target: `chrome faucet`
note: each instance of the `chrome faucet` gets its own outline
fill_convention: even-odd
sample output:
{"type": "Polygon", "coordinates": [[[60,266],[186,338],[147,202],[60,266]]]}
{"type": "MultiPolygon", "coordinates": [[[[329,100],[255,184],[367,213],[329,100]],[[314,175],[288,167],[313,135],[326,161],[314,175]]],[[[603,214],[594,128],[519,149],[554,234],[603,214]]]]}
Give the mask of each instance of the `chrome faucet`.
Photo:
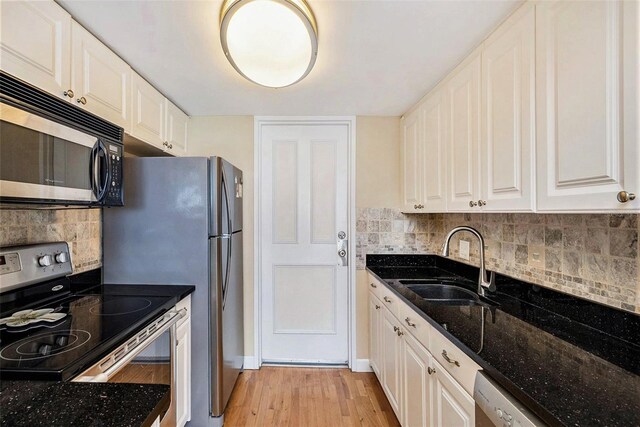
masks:
{"type": "Polygon", "coordinates": [[[461,231],[466,231],[472,234],[478,238],[480,247],[479,253],[480,259],[480,270],[478,284],[478,289],[477,293],[481,296],[485,296],[485,288],[495,292],[496,287],[495,284],[495,273],[491,271],[489,277],[487,274],[485,263],[484,240],[481,234],[474,228],[466,226],[458,226],[451,230],[446,237],[442,250],[442,256],[447,257],[449,256],[449,247],[450,241],[453,235],[461,231]]]}

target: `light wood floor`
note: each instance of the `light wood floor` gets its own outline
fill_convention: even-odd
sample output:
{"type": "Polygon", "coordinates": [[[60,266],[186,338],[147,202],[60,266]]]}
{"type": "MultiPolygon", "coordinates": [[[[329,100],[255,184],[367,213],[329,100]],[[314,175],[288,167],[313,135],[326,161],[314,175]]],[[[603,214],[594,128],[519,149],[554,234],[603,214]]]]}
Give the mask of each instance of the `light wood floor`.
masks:
{"type": "Polygon", "coordinates": [[[400,426],[374,374],[370,373],[354,373],[347,369],[270,367],[263,367],[259,370],[246,370],[240,376],[225,412],[225,427],[250,426],[331,427],[338,426],[400,426]]]}

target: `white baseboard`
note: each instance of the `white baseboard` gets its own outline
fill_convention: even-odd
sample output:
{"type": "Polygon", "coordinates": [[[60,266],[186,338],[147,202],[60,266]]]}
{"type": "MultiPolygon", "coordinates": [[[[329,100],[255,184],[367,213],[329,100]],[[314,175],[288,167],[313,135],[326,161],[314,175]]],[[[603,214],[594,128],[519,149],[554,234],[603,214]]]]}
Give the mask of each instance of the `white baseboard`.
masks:
{"type": "Polygon", "coordinates": [[[259,366],[257,366],[256,359],[254,356],[244,356],[244,369],[251,370],[255,370],[259,369],[259,366]]]}
{"type": "Polygon", "coordinates": [[[369,362],[369,359],[356,359],[352,369],[353,372],[373,372],[369,362]]]}

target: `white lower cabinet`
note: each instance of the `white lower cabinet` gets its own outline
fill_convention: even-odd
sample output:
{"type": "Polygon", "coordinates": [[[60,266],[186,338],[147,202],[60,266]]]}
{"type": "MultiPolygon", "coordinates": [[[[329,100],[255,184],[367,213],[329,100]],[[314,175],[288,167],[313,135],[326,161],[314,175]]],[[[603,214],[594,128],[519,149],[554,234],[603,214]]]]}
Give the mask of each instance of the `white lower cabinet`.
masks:
{"type": "Polygon", "coordinates": [[[434,360],[433,365],[436,372],[432,375],[433,387],[433,394],[432,398],[433,412],[433,421],[431,425],[438,427],[471,427],[475,426],[475,404],[473,398],[445,371],[443,367],[434,360]]]}
{"type": "Polygon", "coordinates": [[[392,315],[390,311],[383,306],[381,320],[381,330],[380,334],[382,354],[382,364],[381,375],[383,388],[392,407],[398,418],[401,420],[400,403],[401,381],[401,340],[398,334],[399,328],[399,321],[392,315]]]}
{"type": "Polygon", "coordinates": [[[427,427],[432,425],[432,407],[431,400],[433,384],[431,377],[433,371],[432,364],[432,358],[429,353],[412,335],[404,333],[402,343],[402,365],[403,367],[402,376],[404,380],[402,390],[402,422],[404,426],[427,427]]]}
{"type": "MultiPolygon", "coordinates": [[[[473,427],[475,423],[475,405],[467,385],[473,383],[479,367],[448,340],[434,330],[428,331],[422,330],[428,325],[418,324],[411,319],[419,317],[412,308],[395,296],[394,302],[398,307],[400,317],[405,318],[406,325],[377,298],[374,288],[370,293],[370,363],[401,425],[407,427],[473,427]],[[448,371],[433,357],[436,351],[442,352],[444,348],[448,355],[455,356],[463,369],[448,371]],[[424,338],[430,334],[436,337],[436,341],[424,338]],[[408,318],[407,313],[415,313],[408,318]]],[[[376,285],[379,292],[388,290],[382,283],[370,276],[370,281],[376,285]]]]}
{"type": "Polygon", "coordinates": [[[176,387],[176,426],[181,427],[185,425],[191,418],[191,332],[190,305],[186,319],[182,319],[180,324],[178,325],[176,334],[177,340],[176,356],[177,360],[176,387]]]}

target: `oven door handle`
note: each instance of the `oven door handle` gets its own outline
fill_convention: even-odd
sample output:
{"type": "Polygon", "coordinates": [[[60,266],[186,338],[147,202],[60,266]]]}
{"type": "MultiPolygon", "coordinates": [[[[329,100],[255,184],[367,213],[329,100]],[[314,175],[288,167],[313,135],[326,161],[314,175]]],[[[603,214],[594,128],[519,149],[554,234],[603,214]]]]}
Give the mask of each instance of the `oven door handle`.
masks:
{"type": "MultiPolygon", "coordinates": [[[[145,349],[148,343],[152,342],[173,326],[180,319],[186,315],[187,311],[185,308],[178,311],[171,312],[166,320],[160,325],[158,327],[155,332],[145,338],[144,341],[138,343],[134,350],[130,352],[99,374],[94,376],[83,376],[73,380],[77,382],[106,382],[121,369],[130,362],[141,352],[145,349]]],[[[173,359],[172,363],[176,361],[173,359]]]]}

